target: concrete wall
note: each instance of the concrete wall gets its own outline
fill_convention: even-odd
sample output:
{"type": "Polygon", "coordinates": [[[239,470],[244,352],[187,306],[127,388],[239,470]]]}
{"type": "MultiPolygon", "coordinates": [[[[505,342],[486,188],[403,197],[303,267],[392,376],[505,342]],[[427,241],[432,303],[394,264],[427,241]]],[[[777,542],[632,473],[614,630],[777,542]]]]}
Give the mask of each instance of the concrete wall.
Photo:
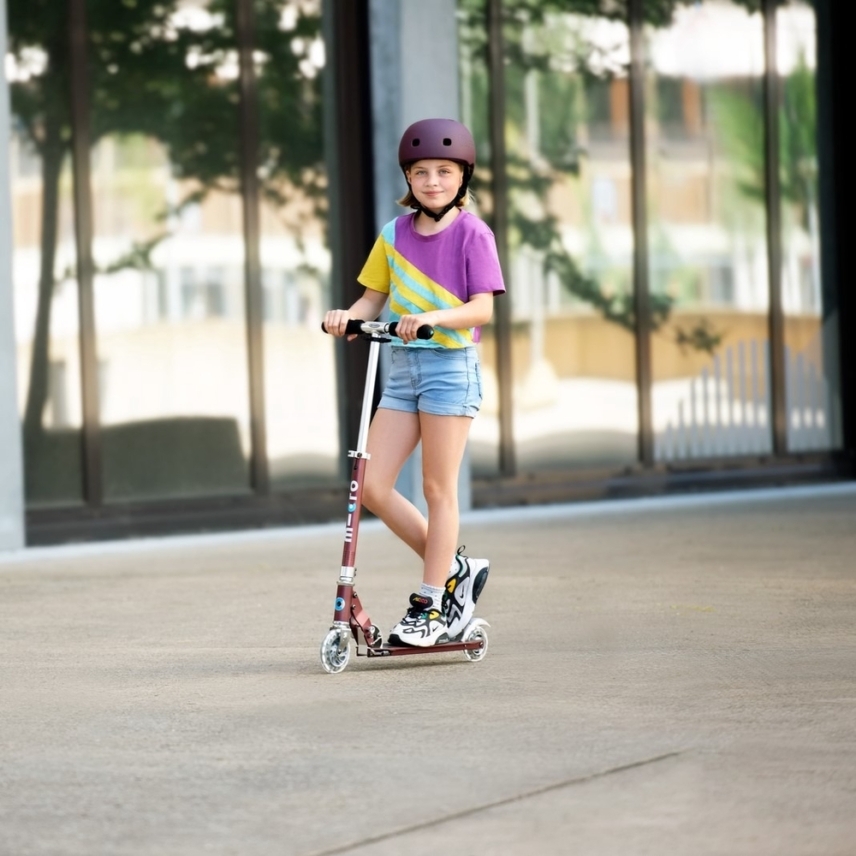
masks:
{"type": "MultiPolygon", "coordinates": [[[[23,468],[20,424],[17,406],[15,367],[15,341],[13,320],[11,262],[12,245],[11,194],[9,164],[10,106],[4,63],[0,62],[0,552],[20,549],[24,544],[23,468]]],[[[0,0],[0,61],[6,56],[7,33],[6,24],[6,0],[0,0]]]]}
{"type": "MultiPolygon", "coordinates": [[[[406,192],[406,184],[397,161],[398,142],[405,128],[414,121],[428,117],[459,118],[459,81],[456,0],[370,0],[370,19],[376,214],[377,229],[405,211],[394,201],[406,192]]],[[[421,456],[418,448],[402,472],[397,488],[419,507],[425,510],[421,484],[421,456]]],[[[464,460],[459,481],[459,502],[462,511],[471,507],[471,477],[468,453],[464,460]]],[[[385,371],[385,360],[380,369],[385,371]]]]}

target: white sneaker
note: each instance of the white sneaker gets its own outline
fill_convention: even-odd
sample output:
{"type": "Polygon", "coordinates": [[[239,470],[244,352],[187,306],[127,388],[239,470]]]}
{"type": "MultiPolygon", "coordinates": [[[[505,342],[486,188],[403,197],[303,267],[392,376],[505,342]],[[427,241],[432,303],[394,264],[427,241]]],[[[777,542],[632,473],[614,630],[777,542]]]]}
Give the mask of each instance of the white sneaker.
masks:
{"type": "Polygon", "coordinates": [[[388,638],[388,644],[393,645],[401,645],[423,647],[429,647],[439,643],[449,641],[446,618],[442,610],[435,608],[431,599],[415,593],[410,596],[410,607],[400,622],[393,627],[388,638]]]}
{"type": "Polygon", "coordinates": [[[488,559],[472,558],[463,555],[464,547],[460,547],[453,561],[449,576],[445,584],[444,609],[448,626],[447,632],[450,639],[455,639],[462,633],[474,614],[475,605],[487,581],[490,565],[488,559]]]}

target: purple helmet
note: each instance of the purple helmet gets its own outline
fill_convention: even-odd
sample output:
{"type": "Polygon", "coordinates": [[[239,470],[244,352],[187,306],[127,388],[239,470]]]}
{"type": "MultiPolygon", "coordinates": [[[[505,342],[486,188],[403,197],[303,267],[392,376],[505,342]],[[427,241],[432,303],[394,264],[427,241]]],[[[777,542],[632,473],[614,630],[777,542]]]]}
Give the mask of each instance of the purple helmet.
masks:
{"type": "Polygon", "coordinates": [[[462,124],[453,119],[422,119],[409,126],[402,136],[399,146],[399,163],[403,169],[413,162],[423,159],[448,159],[465,165],[465,174],[468,179],[475,168],[476,154],[475,144],[471,132],[462,124]]]}

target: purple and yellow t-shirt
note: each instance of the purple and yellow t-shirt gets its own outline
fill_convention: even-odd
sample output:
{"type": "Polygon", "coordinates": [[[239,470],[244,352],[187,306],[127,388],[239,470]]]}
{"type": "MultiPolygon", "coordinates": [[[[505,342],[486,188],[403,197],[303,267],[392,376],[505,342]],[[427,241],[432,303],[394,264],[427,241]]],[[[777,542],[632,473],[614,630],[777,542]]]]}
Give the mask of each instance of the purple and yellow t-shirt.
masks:
{"type": "MultiPolygon", "coordinates": [[[[428,236],[419,234],[414,227],[414,214],[401,216],[385,225],[357,279],[363,286],[389,295],[389,320],[396,321],[403,315],[457,307],[469,301],[473,295],[483,293],[502,294],[505,290],[493,233],[490,228],[475,216],[462,210],[453,222],[439,233],[428,236]]],[[[471,346],[479,341],[480,328],[457,330],[436,327],[434,338],[428,341],[415,340],[408,346],[459,348],[471,346]]]]}

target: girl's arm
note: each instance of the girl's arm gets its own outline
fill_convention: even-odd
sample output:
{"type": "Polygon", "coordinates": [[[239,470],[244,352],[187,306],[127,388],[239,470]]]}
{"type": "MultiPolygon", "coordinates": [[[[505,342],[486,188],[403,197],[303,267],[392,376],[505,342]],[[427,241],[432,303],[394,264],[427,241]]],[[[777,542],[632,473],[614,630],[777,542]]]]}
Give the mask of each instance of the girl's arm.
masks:
{"type": "Polygon", "coordinates": [[[401,316],[396,333],[406,343],[416,338],[416,330],[422,325],[440,326],[449,329],[456,330],[482,326],[491,320],[493,309],[493,293],[481,293],[475,295],[466,303],[454,308],[431,311],[414,315],[401,316]]]}
{"type": "MultiPolygon", "coordinates": [[[[345,335],[345,328],[348,320],[355,319],[365,321],[373,321],[377,319],[384,307],[388,298],[388,294],[366,288],[362,296],[347,310],[330,310],[325,314],[324,326],[328,333],[340,337],[345,335]]],[[[356,336],[348,336],[350,341],[356,336]]]]}

